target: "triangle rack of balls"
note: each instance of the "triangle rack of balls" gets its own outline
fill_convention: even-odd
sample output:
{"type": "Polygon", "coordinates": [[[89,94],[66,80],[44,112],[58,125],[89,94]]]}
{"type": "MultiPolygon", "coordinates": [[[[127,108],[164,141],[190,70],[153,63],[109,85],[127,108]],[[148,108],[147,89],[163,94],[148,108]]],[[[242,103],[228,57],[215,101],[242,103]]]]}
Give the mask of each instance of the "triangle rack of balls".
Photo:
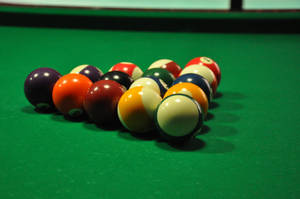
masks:
{"type": "Polygon", "coordinates": [[[135,134],[144,135],[150,134],[154,132],[159,134],[162,138],[171,143],[185,143],[199,133],[207,117],[210,103],[213,99],[216,93],[221,80],[221,72],[217,63],[209,57],[197,57],[189,61],[183,69],[176,63],[169,59],[161,59],[151,64],[146,71],[142,71],[137,65],[129,62],[121,62],[112,66],[108,72],[104,73],[97,67],[90,65],[81,65],[74,68],[69,74],[63,75],[51,68],[39,68],[31,72],[27,77],[25,81],[24,88],[25,95],[29,102],[39,111],[57,111],[66,116],[72,118],[76,118],[86,114],[90,120],[99,126],[112,125],[119,125],[131,132],[135,134]]]}

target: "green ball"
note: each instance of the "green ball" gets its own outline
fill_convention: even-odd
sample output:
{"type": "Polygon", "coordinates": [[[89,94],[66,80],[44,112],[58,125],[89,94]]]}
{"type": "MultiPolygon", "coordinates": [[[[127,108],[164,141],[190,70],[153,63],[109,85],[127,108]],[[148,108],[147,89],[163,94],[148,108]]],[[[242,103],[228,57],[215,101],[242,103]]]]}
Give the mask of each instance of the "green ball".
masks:
{"type": "Polygon", "coordinates": [[[170,72],[165,69],[159,68],[153,68],[148,70],[147,70],[144,72],[143,77],[155,77],[160,79],[164,81],[168,86],[169,87],[170,87],[175,79],[175,78],[170,72]]]}

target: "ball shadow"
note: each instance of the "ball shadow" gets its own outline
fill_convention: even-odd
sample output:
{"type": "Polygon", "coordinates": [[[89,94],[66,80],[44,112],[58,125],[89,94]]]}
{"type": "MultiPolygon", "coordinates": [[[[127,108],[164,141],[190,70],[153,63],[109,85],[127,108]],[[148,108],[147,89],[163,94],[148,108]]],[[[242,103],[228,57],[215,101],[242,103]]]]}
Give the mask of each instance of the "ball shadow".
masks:
{"type": "Polygon", "coordinates": [[[213,138],[209,138],[205,140],[206,142],[205,148],[204,146],[202,150],[199,150],[199,152],[204,153],[215,154],[226,153],[231,152],[235,150],[235,146],[231,143],[227,141],[220,139],[213,138]]]}
{"type": "Polygon", "coordinates": [[[230,126],[224,125],[215,125],[212,127],[211,134],[212,135],[220,137],[224,137],[233,136],[237,134],[238,134],[238,130],[235,128],[230,126]]]}
{"type": "Polygon", "coordinates": [[[89,130],[98,132],[102,130],[98,128],[100,127],[97,127],[94,123],[90,122],[84,122],[83,125],[83,127],[89,130]]]}
{"type": "Polygon", "coordinates": [[[189,151],[196,151],[200,150],[206,146],[204,145],[206,145],[204,141],[199,139],[195,137],[196,138],[193,138],[187,142],[183,144],[173,144],[166,142],[162,141],[160,142],[156,142],[156,146],[164,150],[177,152],[184,151],[188,152],[189,151]]]}
{"type": "Polygon", "coordinates": [[[101,129],[108,131],[113,131],[118,130],[122,128],[120,123],[105,123],[103,124],[95,124],[95,126],[101,129]]]}
{"type": "Polygon", "coordinates": [[[219,92],[217,92],[214,97],[216,99],[221,98],[223,95],[223,93],[219,92]]]}
{"type": "Polygon", "coordinates": [[[220,106],[219,105],[217,102],[213,101],[211,101],[209,105],[209,109],[214,109],[220,106]]]}
{"type": "Polygon", "coordinates": [[[231,143],[220,139],[216,139],[210,138],[212,139],[207,139],[204,141],[198,138],[193,138],[188,142],[182,145],[176,145],[165,142],[156,142],[156,146],[164,150],[175,152],[180,152],[185,151],[205,153],[211,154],[215,154],[226,153],[231,152],[235,150],[235,146],[231,143]]]}
{"type": "Polygon", "coordinates": [[[215,117],[214,116],[212,113],[208,112],[206,116],[205,121],[211,120],[215,117]]]}
{"type": "Polygon", "coordinates": [[[246,98],[246,96],[242,93],[230,91],[227,91],[222,93],[222,97],[227,99],[234,100],[241,100],[246,98]]]}
{"type": "Polygon", "coordinates": [[[66,115],[63,116],[65,120],[72,122],[83,122],[89,120],[88,116],[86,114],[82,114],[82,115],[77,117],[73,117],[66,115]]]}
{"type": "Polygon", "coordinates": [[[67,122],[64,118],[62,114],[60,113],[55,113],[53,114],[52,114],[50,118],[55,121],[60,122],[67,122]]]}
{"type": "Polygon", "coordinates": [[[219,112],[215,114],[216,116],[214,118],[214,122],[227,123],[232,123],[236,122],[240,120],[240,117],[234,114],[229,113],[225,112],[219,112]]]}
{"type": "Polygon", "coordinates": [[[89,120],[87,115],[86,114],[80,115],[82,116],[76,117],[76,118],[65,115],[60,114],[62,113],[56,112],[55,113],[51,115],[51,119],[55,121],[62,122],[82,122],[87,121],[89,120]]]}
{"type": "Polygon", "coordinates": [[[202,135],[207,134],[210,130],[211,128],[209,126],[205,125],[203,125],[201,130],[195,135],[197,136],[198,135],[202,135]]]}
{"type": "Polygon", "coordinates": [[[223,104],[222,105],[222,110],[227,111],[231,111],[240,110],[244,108],[245,107],[241,104],[230,101],[223,101],[219,103],[223,104]]]}
{"type": "Polygon", "coordinates": [[[133,141],[146,141],[159,140],[161,139],[158,132],[157,131],[153,131],[148,133],[136,133],[130,132],[126,129],[124,128],[120,130],[119,129],[118,135],[120,138],[133,141]]]}
{"type": "Polygon", "coordinates": [[[151,132],[143,134],[133,133],[134,132],[129,133],[132,134],[130,135],[137,139],[142,140],[148,141],[152,140],[156,140],[160,138],[160,136],[158,132],[156,131],[151,131],[151,132]]]}
{"type": "Polygon", "coordinates": [[[21,108],[21,110],[23,113],[30,114],[51,114],[57,112],[57,110],[53,108],[51,109],[39,109],[33,106],[25,106],[21,108]]]}
{"type": "Polygon", "coordinates": [[[106,131],[114,131],[122,129],[122,127],[121,123],[116,122],[112,123],[108,123],[98,124],[94,123],[89,119],[86,121],[84,121],[83,126],[84,127],[87,129],[95,131],[105,130],[106,131]]]}
{"type": "Polygon", "coordinates": [[[138,141],[138,139],[133,137],[133,136],[129,134],[131,133],[124,131],[118,131],[117,135],[122,139],[128,140],[131,141],[138,141]]]}
{"type": "Polygon", "coordinates": [[[21,110],[23,113],[30,114],[34,114],[38,113],[35,111],[33,106],[25,106],[21,108],[21,110]]]}

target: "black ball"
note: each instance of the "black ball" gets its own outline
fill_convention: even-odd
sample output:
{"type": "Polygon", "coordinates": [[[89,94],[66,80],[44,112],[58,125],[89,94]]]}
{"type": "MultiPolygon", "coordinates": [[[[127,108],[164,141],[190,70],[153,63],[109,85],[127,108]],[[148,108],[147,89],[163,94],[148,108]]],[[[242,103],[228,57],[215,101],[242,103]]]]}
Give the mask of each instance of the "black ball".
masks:
{"type": "Polygon", "coordinates": [[[117,82],[122,85],[127,89],[129,89],[130,85],[133,83],[133,79],[127,74],[123,72],[117,71],[112,71],[105,73],[101,78],[101,80],[112,80],[117,82]]]}

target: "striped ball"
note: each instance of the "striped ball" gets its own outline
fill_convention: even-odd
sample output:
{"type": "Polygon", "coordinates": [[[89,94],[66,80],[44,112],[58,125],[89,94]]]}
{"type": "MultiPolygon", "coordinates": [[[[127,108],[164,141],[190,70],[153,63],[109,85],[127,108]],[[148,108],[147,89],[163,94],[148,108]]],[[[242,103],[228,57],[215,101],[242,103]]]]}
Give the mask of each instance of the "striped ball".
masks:
{"type": "Polygon", "coordinates": [[[109,71],[119,71],[123,72],[127,74],[133,78],[133,80],[135,80],[142,76],[143,75],[143,71],[136,65],[130,62],[121,62],[111,67],[109,71]]]}
{"type": "Polygon", "coordinates": [[[165,98],[171,95],[178,94],[184,94],[189,96],[196,100],[200,105],[201,108],[204,115],[204,117],[206,117],[208,109],[208,101],[206,95],[202,89],[196,85],[192,83],[181,83],[173,86],[168,90],[164,96],[164,98],[165,98]]]}
{"type": "Polygon", "coordinates": [[[118,106],[118,116],[123,126],[131,132],[138,133],[147,133],[153,130],[154,126],[155,126],[153,121],[154,113],[158,105],[161,101],[161,97],[157,92],[152,89],[145,87],[140,86],[136,87],[130,89],[123,94],[119,101],[118,106]]]}
{"type": "Polygon", "coordinates": [[[206,67],[207,67],[212,70],[212,71],[215,75],[217,79],[218,85],[220,84],[221,78],[221,71],[218,65],[215,61],[210,58],[206,57],[197,57],[193,59],[188,62],[185,67],[187,67],[191,65],[198,64],[200,64],[206,67]]]}
{"type": "Polygon", "coordinates": [[[213,91],[213,94],[215,94],[218,86],[217,80],[214,74],[210,69],[199,64],[194,64],[196,65],[191,65],[183,69],[180,75],[180,76],[182,75],[191,73],[200,75],[206,79],[209,83],[213,91]]]}
{"type": "Polygon", "coordinates": [[[168,87],[165,82],[164,82],[160,79],[153,77],[142,77],[138,79],[129,87],[132,88],[136,87],[141,86],[153,89],[155,91],[161,96],[163,96],[167,90],[168,88],[168,87]]]}
{"type": "Polygon", "coordinates": [[[158,60],[154,62],[150,65],[148,69],[157,68],[162,68],[167,70],[171,73],[172,73],[175,78],[177,78],[182,70],[180,66],[176,63],[173,61],[169,59],[161,59],[159,60],[158,60]]]}
{"type": "Polygon", "coordinates": [[[212,98],[212,90],[210,85],[207,80],[203,77],[197,74],[195,74],[189,73],[191,74],[186,74],[182,75],[175,80],[172,85],[173,87],[173,85],[181,83],[186,82],[192,83],[198,86],[204,91],[209,102],[211,102],[212,98]]]}
{"type": "Polygon", "coordinates": [[[98,68],[94,66],[85,64],[84,65],[80,65],[71,70],[70,74],[71,73],[74,73],[81,74],[87,77],[93,82],[99,81],[101,77],[103,74],[103,72],[98,68]]]}

